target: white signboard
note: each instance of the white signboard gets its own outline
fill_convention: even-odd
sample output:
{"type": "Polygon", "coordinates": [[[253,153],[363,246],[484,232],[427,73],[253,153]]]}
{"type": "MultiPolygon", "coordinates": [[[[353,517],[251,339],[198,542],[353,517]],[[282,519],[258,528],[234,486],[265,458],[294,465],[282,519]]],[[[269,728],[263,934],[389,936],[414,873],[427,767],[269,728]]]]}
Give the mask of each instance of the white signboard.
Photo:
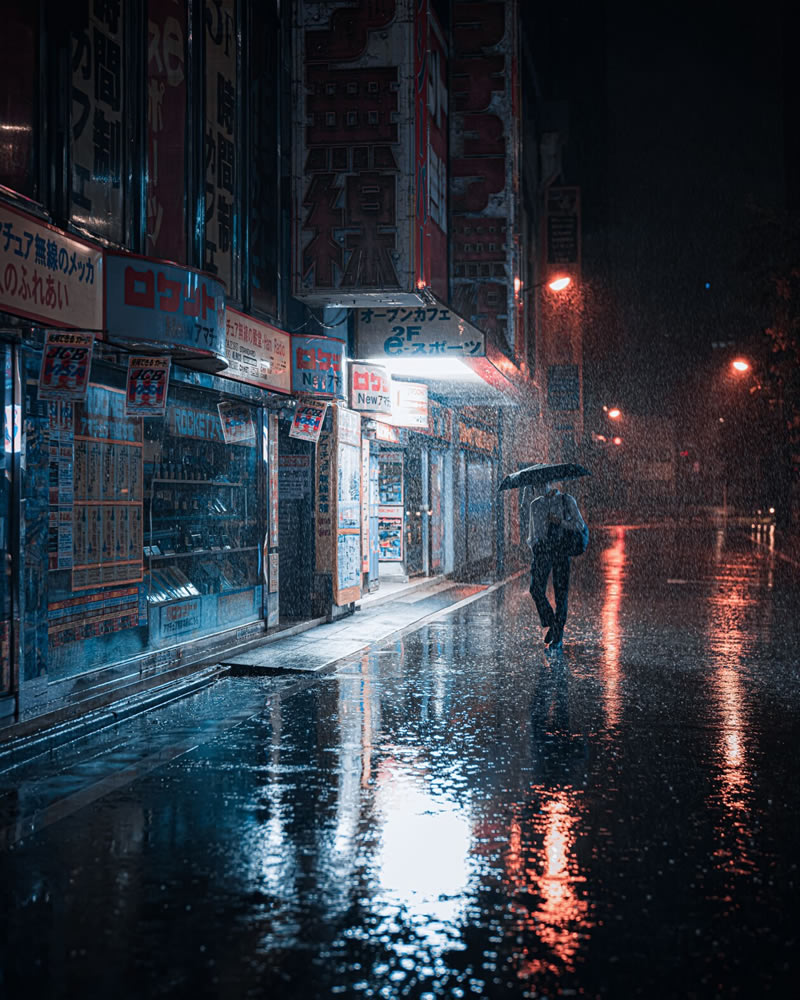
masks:
{"type": "Polygon", "coordinates": [[[403,382],[392,380],[392,397],[393,407],[390,421],[394,426],[428,430],[428,386],[422,383],[403,382]]]}
{"type": "Polygon", "coordinates": [[[103,292],[102,251],[77,240],[6,206],[0,206],[0,307],[8,312],[37,320],[49,326],[64,326],[97,331],[103,327],[103,292]]]}
{"type": "Polygon", "coordinates": [[[392,410],[391,389],[391,380],[387,370],[383,367],[352,360],[350,364],[350,409],[362,413],[391,414],[392,410]]]}
{"type": "Polygon", "coordinates": [[[269,389],[287,393],[291,392],[291,373],[290,366],[291,350],[290,335],[270,325],[227,307],[226,312],[226,353],[229,365],[224,375],[237,380],[269,389]]]}
{"type": "Polygon", "coordinates": [[[433,365],[437,359],[484,357],[486,352],[484,333],[445,307],[421,306],[412,308],[389,308],[359,309],[357,315],[357,349],[360,356],[373,358],[412,357],[429,359],[433,365]]]}

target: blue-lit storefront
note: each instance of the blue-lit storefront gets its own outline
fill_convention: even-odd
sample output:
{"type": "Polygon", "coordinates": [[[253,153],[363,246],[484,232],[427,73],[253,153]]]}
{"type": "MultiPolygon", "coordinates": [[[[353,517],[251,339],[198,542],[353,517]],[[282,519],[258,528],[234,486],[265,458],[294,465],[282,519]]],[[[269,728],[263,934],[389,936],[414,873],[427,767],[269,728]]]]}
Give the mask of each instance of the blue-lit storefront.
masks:
{"type": "MultiPolygon", "coordinates": [[[[56,712],[72,714],[213,659],[214,652],[252,642],[278,621],[278,410],[291,391],[289,336],[262,322],[226,308],[222,285],[200,272],[130,255],[105,253],[49,227],[46,238],[93,261],[95,282],[80,289],[52,315],[37,304],[17,310],[5,283],[0,318],[0,343],[4,364],[4,446],[0,511],[0,543],[5,569],[0,586],[0,724],[29,722],[56,712]],[[59,324],[59,339],[94,339],[82,398],[52,394],[41,358],[59,324]],[[132,356],[170,364],[164,413],[144,416],[129,412],[129,361],[132,356]]],[[[13,213],[21,227],[32,226],[22,214],[13,213]]]]}

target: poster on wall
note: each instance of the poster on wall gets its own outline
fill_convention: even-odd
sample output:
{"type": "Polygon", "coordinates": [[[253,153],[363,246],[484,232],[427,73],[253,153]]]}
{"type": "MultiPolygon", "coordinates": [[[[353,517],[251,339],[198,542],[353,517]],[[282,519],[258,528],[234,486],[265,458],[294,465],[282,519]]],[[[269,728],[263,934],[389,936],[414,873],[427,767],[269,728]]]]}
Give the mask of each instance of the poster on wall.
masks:
{"type": "Polygon", "coordinates": [[[246,403],[230,402],[221,402],[217,405],[221,422],[223,437],[226,444],[247,444],[251,445],[255,444],[256,431],[252,413],[252,407],[246,403]]]}
{"type": "Polygon", "coordinates": [[[94,333],[82,332],[71,333],[54,331],[47,331],[40,370],[38,395],[40,400],[81,400],[85,398],[89,378],[94,340],[94,333]]]}
{"type": "Polygon", "coordinates": [[[166,411],[169,376],[171,361],[170,357],[157,357],[137,355],[131,355],[128,359],[125,405],[125,415],[130,416],[143,416],[147,417],[164,416],[166,411]]]}
{"type": "Polygon", "coordinates": [[[384,562],[400,562],[404,559],[403,546],[403,508],[392,505],[380,505],[378,512],[379,561],[384,562]]]}
{"type": "Polygon", "coordinates": [[[316,444],[319,440],[328,404],[327,402],[318,402],[310,401],[297,405],[289,433],[290,437],[309,441],[316,444]]]}
{"type": "Polygon", "coordinates": [[[360,534],[339,534],[337,544],[337,589],[340,593],[356,588],[360,597],[361,570],[361,543],[360,534]]]}

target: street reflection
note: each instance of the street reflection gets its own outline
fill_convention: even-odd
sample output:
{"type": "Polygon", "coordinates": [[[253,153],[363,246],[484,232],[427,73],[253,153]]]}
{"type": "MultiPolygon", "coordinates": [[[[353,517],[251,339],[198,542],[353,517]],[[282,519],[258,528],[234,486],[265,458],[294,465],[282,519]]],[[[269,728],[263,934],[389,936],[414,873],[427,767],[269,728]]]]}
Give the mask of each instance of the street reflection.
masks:
{"type": "Polygon", "coordinates": [[[590,916],[591,907],[580,887],[587,880],[581,873],[576,851],[580,804],[578,793],[571,789],[550,790],[539,787],[532,789],[532,800],[541,802],[539,811],[525,822],[518,815],[512,822],[506,870],[513,901],[514,928],[521,943],[514,955],[518,978],[527,979],[544,974],[555,976],[575,971],[577,954],[593,925],[590,916]]]}
{"type": "Polygon", "coordinates": [[[610,729],[619,725],[621,708],[620,673],[621,633],[619,618],[627,562],[626,549],[625,526],[614,526],[611,530],[611,544],[602,551],[603,578],[605,589],[602,616],[604,655],[602,665],[603,699],[606,724],[610,729]]]}
{"type": "Polygon", "coordinates": [[[374,862],[375,876],[379,885],[378,912],[391,921],[401,909],[405,919],[415,927],[419,940],[433,956],[448,948],[460,947],[461,929],[468,901],[466,893],[470,882],[470,858],[471,826],[469,817],[448,794],[432,794],[423,767],[391,756],[383,761],[377,772],[375,800],[379,845],[374,862]]]}
{"type": "Polygon", "coordinates": [[[717,590],[711,595],[708,640],[712,671],[711,677],[712,691],[719,715],[715,755],[719,780],[717,795],[713,798],[721,802],[723,809],[715,828],[719,845],[713,854],[719,866],[736,874],[745,874],[753,868],[749,847],[751,835],[751,755],[748,737],[749,724],[748,707],[742,682],[745,654],[745,639],[743,612],[750,600],[741,591],[746,578],[747,566],[727,566],[728,572],[718,577],[717,590]]]}

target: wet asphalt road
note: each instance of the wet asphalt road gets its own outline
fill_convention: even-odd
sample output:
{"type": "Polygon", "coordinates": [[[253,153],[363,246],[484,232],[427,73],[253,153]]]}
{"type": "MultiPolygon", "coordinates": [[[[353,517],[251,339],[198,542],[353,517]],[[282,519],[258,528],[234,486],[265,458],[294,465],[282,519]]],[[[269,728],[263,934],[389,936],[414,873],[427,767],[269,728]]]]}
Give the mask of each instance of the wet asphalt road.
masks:
{"type": "Polygon", "coordinates": [[[573,565],[573,595],[563,654],[545,654],[523,578],[284,697],[272,681],[233,677],[171,709],[119,727],[117,752],[135,762],[160,739],[180,748],[174,759],[104,793],[0,853],[0,996],[9,997],[429,998],[520,997],[786,997],[794,993],[797,974],[797,750],[800,569],[748,539],[699,525],[687,540],[670,527],[595,531],[590,552],[573,565]],[[184,753],[177,736],[188,719],[203,718],[206,735],[184,753]]]}

